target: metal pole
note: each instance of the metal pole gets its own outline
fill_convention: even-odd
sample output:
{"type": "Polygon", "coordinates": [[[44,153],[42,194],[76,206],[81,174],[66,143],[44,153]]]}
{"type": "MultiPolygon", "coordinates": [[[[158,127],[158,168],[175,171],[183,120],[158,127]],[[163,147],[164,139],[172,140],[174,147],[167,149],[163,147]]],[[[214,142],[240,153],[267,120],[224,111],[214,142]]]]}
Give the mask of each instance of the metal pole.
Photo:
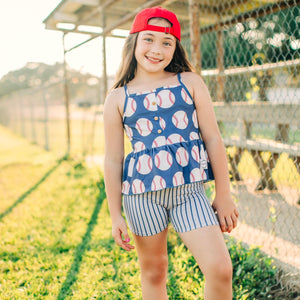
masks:
{"type": "Polygon", "coordinates": [[[23,99],[23,95],[19,95],[20,98],[19,99],[20,105],[19,103],[20,112],[21,134],[24,138],[25,136],[25,121],[24,112],[23,99]]]}
{"type": "Polygon", "coordinates": [[[201,72],[201,52],[200,35],[200,31],[199,12],[199,8],[197,0],[190,0],[188,1],[189,7],[190,36],[191,50],[191,61],[195,68],[195,70],[199,75],[201,72]]]}
{"type": "Polygon", "coordinates": [[[63,36],[63,43],[64,59],[63,63],[64,73],[64,95],[66,114],[66,121],[67,141],[67,154],[70,154],[71,146],[70,148],[71,143],[70,124],[70,116],[69,99],[68,82],[66,56],[65,41],[65,37],[66,33],[64,33],[63,36]]]}
{"type": "MultiPolygon", "coordinates": [[[[102,74],[102,84],[102,103],[104,103],[104,100],[106,96],[107,90],[107,76],[106,57],[106,36],[107,35],[103,34],[102,39],[102,74]]],[[[106,25],[106,22],[105,13],[103,9],[102,13],[103,27],[107,26],[106,25]]]]}
{"type": "Polygon", "coordinates": [[[219,71],[217,77],[217,101],[225,101],[225,90],[224,63],[224,39],[223,30],[222,26],[219,25],[217,29],[217,67],[219,71]]]}
{"type": "Polygon", "coordinates": [[[29,101],[30,113],[31,129],[31,134],[32,142],[36,144],[37,142],[36,137],[35,126],[34,109],[33,98],[35,97],[30,97],[29,101]]]}
{"type": "Polygon", "coordinates": [[[49,149],[49,142],[48,125],[48,110],[47,95],[45,91],[46,90],[43,90],[43,94],[44,112],[45,116],[44,117],[44,126],[45,142],[44,149],[48,151],[49,149]]]}

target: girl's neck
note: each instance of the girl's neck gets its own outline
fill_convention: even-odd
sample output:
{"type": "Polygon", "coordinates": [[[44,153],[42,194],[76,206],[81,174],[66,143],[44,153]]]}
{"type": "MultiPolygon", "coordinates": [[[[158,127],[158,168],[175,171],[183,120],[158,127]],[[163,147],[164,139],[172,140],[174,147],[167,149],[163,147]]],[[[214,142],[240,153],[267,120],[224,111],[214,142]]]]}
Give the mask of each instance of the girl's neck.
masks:
{"type": "Polygon", "coordinates": [[[163,70],[162,72],[156,73],[158,72],[152,73],[137,72],[136,75],[133,80],[128,83],[128,86],[135,90],[135,89],[139,90],[144,88],[153,89],[165,84],[166,83],[172,78],[176,75],[175,74],[163,70]]]}

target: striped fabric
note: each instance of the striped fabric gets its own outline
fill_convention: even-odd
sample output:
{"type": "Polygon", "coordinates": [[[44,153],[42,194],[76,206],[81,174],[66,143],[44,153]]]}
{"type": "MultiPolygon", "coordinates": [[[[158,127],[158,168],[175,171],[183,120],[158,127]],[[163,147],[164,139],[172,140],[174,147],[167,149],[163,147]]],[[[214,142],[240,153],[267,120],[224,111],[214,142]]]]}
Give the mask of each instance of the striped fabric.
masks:
{"type": "Polygon", "coordinates": [[[195,183],[183,185],[177,187],[169,188],[153,192],[148,192],[140,194],[128,195],[123,195],[123,207],[130,230],[135,234],[141,236],[149,236],[154,235],[166,229],[170,220],[174,228],[178,232],[186,232],[198,228],[213,225],[219,225],[218,221],[208,199],[205,194],[204,187],[202,182],[195,182],[195,183]]]}

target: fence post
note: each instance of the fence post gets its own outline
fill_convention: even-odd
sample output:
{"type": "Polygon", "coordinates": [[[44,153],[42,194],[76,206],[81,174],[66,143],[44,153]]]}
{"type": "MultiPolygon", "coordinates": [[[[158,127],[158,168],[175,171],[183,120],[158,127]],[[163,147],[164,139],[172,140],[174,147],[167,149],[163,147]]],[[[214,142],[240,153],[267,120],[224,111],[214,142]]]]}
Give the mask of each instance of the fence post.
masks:
{"type": "Polygon", "coordinates": [[[64,93],[65,103],[66,115],[66,119],[67,139],[67,154],[69,154],[71,149],[70,145],[71,145],[70,125],[70,117],[69,100],[68,81],[67,75],[66,56],[65,41],[65,37],[66,33],[64,33],[63,36],[63,54],[64,62],[63,60],[64,76],[64,93]]]}
{"type": "Polygon", "coordinates": [[[216,40],[217,48],[217,66],[218,70],[217,81],[218,85],[217,86],[217,101],[225,102],[225,91],[224,84],[225,79],[224,74],[224,37],[222,25],[218,24],[217,29],[217,42],[216,40]]]}
{"type": "Polygon", "coordinates": [[[24,138],[25,136],[25,127],[24,114],[23,101],[22,96],[21,94],[19,99],[20,103],[20,116],[21,134],[24,138]]]}
{"type": "MultiPolygon", "coordinates": [[[[107,91],[107,76],[106,59],[106,36],[104,33],[102,36],[102,67],[103,65],[102,74],[103,81],[102,88],[103,89],[102,92],[103,98],[102,103],[104,103],[107,91]]],[[[106,24],[106,20],[104,10],[102,12],[102,19],[103,25],[105,28],[106,24]]]]}
{"type": "Polygon", "coordinates": [[[29,100],[28,98],[30,105],[30,111],[31,131],[32,141],[33,143],[37,143],[36,136],[35,125],[34,110],[33,101],[33,97],[31,96],[29,100]]]}
{"type": "Polygon", "coordinates": [[[191,52],[192,62],[195,68],[197,73],[200,74],[201,72],[201,53],[200,32],[199,11],[198,2],[195,0],[190,0],[188,1],[189,5],[189,8],[190,36],[191,52]]]}
{"type": "Polygon", "coordinates": [[[44,113],[44,124],[45,142],[44,149],[48,151],[49,149],[49,144],[48,127],[48,109],[47,96],[44,89],[43,90],[43,95],[44,113]]]}

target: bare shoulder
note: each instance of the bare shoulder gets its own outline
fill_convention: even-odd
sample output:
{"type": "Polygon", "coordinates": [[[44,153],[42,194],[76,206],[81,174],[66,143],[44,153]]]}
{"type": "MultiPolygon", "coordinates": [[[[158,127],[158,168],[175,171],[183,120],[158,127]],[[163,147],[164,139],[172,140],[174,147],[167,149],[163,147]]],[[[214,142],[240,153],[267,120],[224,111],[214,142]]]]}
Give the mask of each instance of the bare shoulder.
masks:
{"type": "Polygon", "coordinates": [[[193,98],[194,97],[195,97],[197,93],[206,92],[207,90],[207,89],[206,85],[201,76],[194,72],[184,72],[181,74],[182,82],[185,84],[189,91],[193,98]]]}
{"type": "Polygon", "coordinates": [[[109,92],[105,100],[105,103],[117,103],[123,99],[124,101],[125,97],[125,91],[123,87],[118,87],[120,88],[113,89],[109,92]]]}
{"type": "Polygon", "coordinates": [[[182,80],[185,84],[188,83],[199,88],[199,84],[201,86],[205,86],[205,84],[201,76],[194,72],[184,72],[181,74],[182,80]]]}
{"type": "Polygon", "coordinates": [[[104,113],[106,113],[112,110],[112,108],[115,112],[117,110],[122,113],[124,104],[125,98],[125,91],[123,87],[119,87],[110,91],[105,100],[104,107],[104,113]]]}

